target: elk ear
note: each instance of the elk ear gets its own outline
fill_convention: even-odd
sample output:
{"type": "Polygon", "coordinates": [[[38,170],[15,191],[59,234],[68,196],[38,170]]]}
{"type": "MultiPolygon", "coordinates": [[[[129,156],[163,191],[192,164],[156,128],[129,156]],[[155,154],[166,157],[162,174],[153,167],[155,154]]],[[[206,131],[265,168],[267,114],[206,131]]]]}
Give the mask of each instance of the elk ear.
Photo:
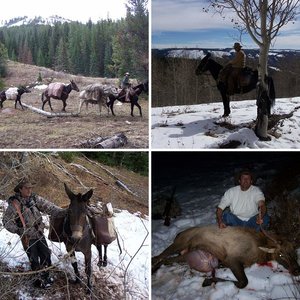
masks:
{"type": "Polygon", "coordinates": [[[275,248],[271,248],[261,247],[257,247],[264,252],[269,253],[271,254],[275,252],[275,248]]]}

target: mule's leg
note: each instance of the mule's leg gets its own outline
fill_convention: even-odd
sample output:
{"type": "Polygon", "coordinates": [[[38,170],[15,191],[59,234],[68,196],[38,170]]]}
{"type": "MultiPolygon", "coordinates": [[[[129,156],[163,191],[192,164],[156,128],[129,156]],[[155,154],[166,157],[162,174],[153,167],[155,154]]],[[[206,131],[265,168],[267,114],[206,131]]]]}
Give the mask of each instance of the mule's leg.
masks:
{"type": "Polygon", "coordinates": [[[99,259],[98,262],[98,267],[101,267],[103,262],[102,257],[102,245],[98,245],[100,246],[96,246],[98,250],[99,259]]]}
{"type": "Polygon", "coordinates": [[[98,101],[99,112],[100,117],[101,116],[101,112],[102,102],[101,103],[102,99],[100,99],[102,98],[98,99],[97,103],[98,101]]]}
{"type": "Polygon", "coordinates": [[[223,102],[224,112],[223,117],[225,117],[229,116],[231,112],[230,109],[230,96],[222,93],[222,98],[223,102]]]}
{"type": "Polygon", "coordinates": [[[63,102],[63,107],[62,111],[65,112],[67,110],[65,110],[67,103],[66,105],[66,100],[62,100],[63,102]]]}
{"type": "Polygon", "coordinates": [[[111,100],[107,103],[109,104],[107,104],[111,111],[113,116],[115,116],[114,112],[113,107],[115,100],[116,99],[109,99],[111,100]]]}
{"type": "Polygon", "coordinates": [[[134,117],[133,113],[134,105],[133,101],[131,101],[131,116],[134,117]]]}
{"type": "MultiPolygon", "coordinates": [[[[71,263],[75,273],[76,279],[75,278],[75,283],[79,283],[80,281],[80,276],[78,268],[78,265],[75,254],[75,251],[72,251],[70,255],[72,263],[71,263]]],[[[69,252],[72,249],[66,250],[69,252]]]]}
{"type": "Polygon", "coordinates": [[[18,101],[21,107],[23,111],[24,109],[21,102],[21,97],[22,96],[18,95],[15,101],[15,110],[17,106],[17,103],[18,101]]]}
{"type": "Polygon", "coordinates": [[[91,293],[92,289],[91,278],[92,271],[91,262],[91,255],[92,257],[91,249],[88,249],[90,250],[86,253],[85,254],[85,272],[87,276],[87,285],[88,289],[87,292],[90,293],[91,293]]]}
{"type": "Polygon", "coordinates": [[[105,245],[104,246],[104,253],[103,262],[103,266],[106,267],[107,265],[107,247],[109,246],[105,245]]]}
{"type": "MultiPolygon", "coordinates": [[[[81,99],[80,102],[78,110],[78,114],[82,113],[81,112],[81,110],[83,103],[86,101],[81,99]]],[[[86,111],[88,107],[87,101],[86,104],[86,111]]]]}
{"type": "Polygon", "coordinates": [[[48,103],[50,107],[51,111],[53,111],[53,108],[52,107],[50,98],[49,97],[48,103]]]}
{"type": "Polygon", "coordinates": [[[140,113],[140,117],[142,117],[142,111],[141,107],[137,101],[135,104],[138,108],[140,113]]]}

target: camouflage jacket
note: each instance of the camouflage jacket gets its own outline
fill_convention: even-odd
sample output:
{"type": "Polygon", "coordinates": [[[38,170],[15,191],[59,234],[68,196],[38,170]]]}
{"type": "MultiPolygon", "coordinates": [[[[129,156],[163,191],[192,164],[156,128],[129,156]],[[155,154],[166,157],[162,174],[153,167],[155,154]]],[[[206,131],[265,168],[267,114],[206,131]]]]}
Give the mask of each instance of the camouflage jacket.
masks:
{"type": "Polygon", "coordinates": [[[28,198],[24,198],[18,193],[8,199],[8,206],[3,216],[3,224],[6,229],[11,232],[20,235],[26,235],[30,239],[38,239],[43,236],[44,229],[45,225],[42,220],[42,216],[41,212],[54,216],[65,215],[66,210],[59,207],[47,200],[37,195],[33,194],[28,198]],[[15,206],[17,204],[19,207],[25,223],[25,229],[22,223],[19,215],[15,206]]]}

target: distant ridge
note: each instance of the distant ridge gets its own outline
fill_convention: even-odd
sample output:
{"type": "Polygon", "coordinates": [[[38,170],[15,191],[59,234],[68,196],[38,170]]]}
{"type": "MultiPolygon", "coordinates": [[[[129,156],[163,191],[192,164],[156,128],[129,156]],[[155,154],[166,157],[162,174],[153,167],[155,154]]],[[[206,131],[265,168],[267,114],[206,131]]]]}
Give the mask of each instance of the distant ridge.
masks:
{"type": "Polygon", "coordinates": [[[56,22],[57,23],[69,23],[73,21],[56,15],[45,18],[40,16],[32,17],[25,16],[21,17],[17,17],[6,21],[2,21],[0,25],[2,27],[10,27],[26,25],[47,25],[54,26],[56,22]]]}

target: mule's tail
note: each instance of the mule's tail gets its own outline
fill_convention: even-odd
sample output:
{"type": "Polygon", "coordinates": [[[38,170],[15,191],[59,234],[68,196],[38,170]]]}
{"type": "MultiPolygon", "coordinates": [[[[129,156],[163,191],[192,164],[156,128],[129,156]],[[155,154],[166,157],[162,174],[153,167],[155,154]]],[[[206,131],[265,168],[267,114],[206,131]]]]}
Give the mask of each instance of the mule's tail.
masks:
{"type": "Polygon", "coordinates": [[[44,102],[44,97],[45,91],[44,91],[41,96],[41,101],[44,102]]]}

